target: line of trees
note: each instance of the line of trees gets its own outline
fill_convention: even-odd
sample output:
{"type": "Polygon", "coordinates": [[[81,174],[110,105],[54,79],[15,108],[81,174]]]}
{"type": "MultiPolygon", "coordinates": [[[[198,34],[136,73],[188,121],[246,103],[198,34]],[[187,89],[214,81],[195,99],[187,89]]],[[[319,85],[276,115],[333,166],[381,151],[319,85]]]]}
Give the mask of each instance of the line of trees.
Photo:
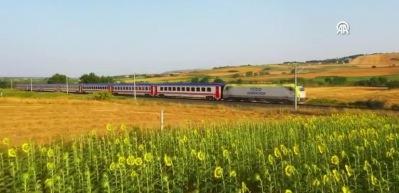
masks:
{"type": "Polygon", "coordinates": [[[85,74],[80,77],[79,79],[81,83],[114,83],[114,79],[112,77],[108,76],[98,76],[94,73],[88,73],[90,74],[85,74]]]}
{"type": "MultiPolygon", "coordinates": [[[[210,79],[210,77],[208,76],[205,76],[201,77],[195,77],[191,78],[190,82],[193,83],[207,83],[211,82],[210,79]]],[[[217,77],[213,79],[213,83],[224,83],[224,80],[218,77],[217,77]]]]}
{"type": "MultiPolygon", "coordinates": [[[[79,82],[82,83],[113,83],[115,82],[113,78],[109,76],[99,76],[92,72],[92,73],[87,74],[83,74],[79,79],[79,82]]],[[[47,83],[50,84],[56,84],[54,83],[64,84],[66,83],[67,77],[66,75],[56,73],[54,75],[47,79],[47,83]]]]}

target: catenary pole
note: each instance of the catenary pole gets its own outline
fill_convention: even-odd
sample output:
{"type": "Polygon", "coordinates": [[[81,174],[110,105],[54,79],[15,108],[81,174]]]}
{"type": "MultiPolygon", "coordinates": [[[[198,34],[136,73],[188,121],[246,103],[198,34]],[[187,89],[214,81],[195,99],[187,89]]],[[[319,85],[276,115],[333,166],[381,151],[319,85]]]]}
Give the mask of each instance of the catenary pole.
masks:
{"type": "Polygon", "coordinates": [[[69,87],[68,78],[66,75],[66,93],[69,94],[69,87]]]}
{"type": "Polygon", "coordinates": [[[136,101],[136,76],[134,72],[134,98],[136,101]]]}
{"type": "Polygon", "coordinates": [[[294,85],[295,83],[294,92],[294,110],[297,111],[298,109],[298,104],[296,103],[298,103],[297,99],[298,101],[297,94],[298,94],[297,91],[297,65],[295,62],[294,67],[294,80],[295,78],[294,83],[295,81],[294,85]]]}

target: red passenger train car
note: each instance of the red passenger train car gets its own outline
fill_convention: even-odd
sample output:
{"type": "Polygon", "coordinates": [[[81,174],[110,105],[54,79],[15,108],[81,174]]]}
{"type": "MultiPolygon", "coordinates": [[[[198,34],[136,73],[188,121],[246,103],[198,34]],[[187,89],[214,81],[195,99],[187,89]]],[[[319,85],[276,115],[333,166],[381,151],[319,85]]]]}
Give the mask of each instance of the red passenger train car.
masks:
{"type": "Polygon", "coordinates": [[[161,84],[157,84],[156,83],[154,93],[156,94],[153,96],[165,97],[186,98],[190,98],[210,100],[221,100],[222,98],[222,93],[223,85],[225,84],[215,83],[163,83],[161,84]]]}

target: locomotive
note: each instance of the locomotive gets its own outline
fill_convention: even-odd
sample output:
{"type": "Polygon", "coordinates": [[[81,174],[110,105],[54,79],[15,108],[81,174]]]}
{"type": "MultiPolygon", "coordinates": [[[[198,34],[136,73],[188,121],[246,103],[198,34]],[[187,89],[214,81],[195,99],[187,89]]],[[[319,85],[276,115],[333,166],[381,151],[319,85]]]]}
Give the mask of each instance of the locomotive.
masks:
{"type": "Polygon", "coordinates": [[[139,83],[135,84],[129,83],[123,83],[113,84],[99,83],[91,84],[81,83],[79,84],[17,84],[16,89],[28,91],[62,92],[81,93],[92,93],[102,91],[106,91],[120,95],[132,95],[154,97],[179,98],[210,100],[221,101],[219,100],[234,101],[258,101],[282,103],[286,102],[293,103],[296,97],[298,101],[304,101],[306,98],[306,92],[303,86],[296,86],[293,84],[234,84],[212,83],[139,83]]]}

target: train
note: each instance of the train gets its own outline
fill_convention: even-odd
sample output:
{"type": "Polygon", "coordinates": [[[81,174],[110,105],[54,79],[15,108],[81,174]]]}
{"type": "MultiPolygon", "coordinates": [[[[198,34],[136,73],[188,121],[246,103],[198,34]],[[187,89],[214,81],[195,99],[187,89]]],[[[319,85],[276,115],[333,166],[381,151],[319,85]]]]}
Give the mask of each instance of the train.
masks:
{"type": "Polygon", "coordinates": [[[104,83],[81,83],[77,84],[16,84],[16,89],[28,91],[58,92],[81,93],[93,93],[103,91],[107,91],[117,95],[130,95],[154,97],[179,98],[196,99],[218,101],[224,100],[227,101],[261,101],[273,103],[293,103],[297,98],[297,101],[301,102],[306,100],[306,92],[303,86],[297,86],[293,84],[235,84],[213,83],[135,83],[114,83],[110,84],[104,83]]]}

